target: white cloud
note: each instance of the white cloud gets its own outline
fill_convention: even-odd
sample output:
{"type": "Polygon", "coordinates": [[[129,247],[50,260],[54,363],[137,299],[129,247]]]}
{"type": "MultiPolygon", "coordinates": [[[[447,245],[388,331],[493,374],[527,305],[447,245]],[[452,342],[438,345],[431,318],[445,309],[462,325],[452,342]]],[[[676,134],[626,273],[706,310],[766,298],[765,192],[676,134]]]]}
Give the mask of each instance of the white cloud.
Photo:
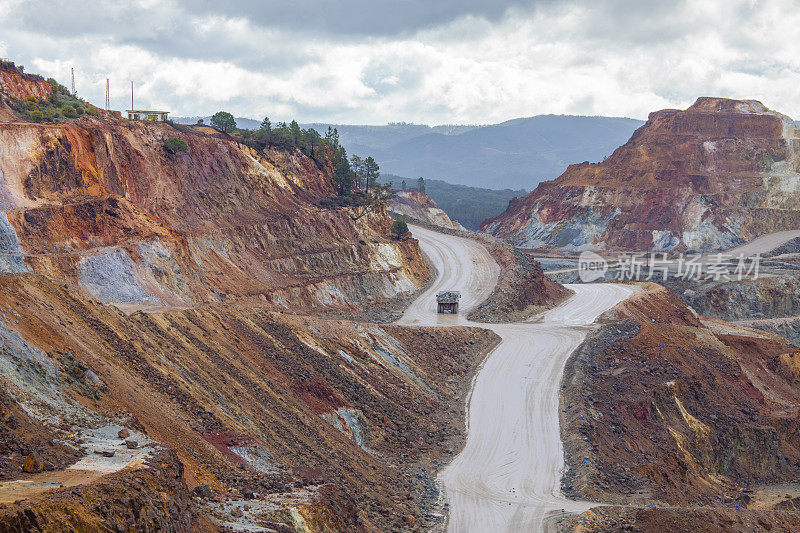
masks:
{"type": "Polygon", "coordinates": [[[103,3],[101,21],[88,24],[77,6],[63,16],[54,8],[40,22],[24,22],[30,4],[0,0],[1,51],[45,75],[68,82],[70,66],[75,66],[79,93],[97,103],[103,102],[106,76],[112,79],[112,102],[117,109],[129,106],[129,79],[137,82],[137,104],[166,108],[179,115],[207,114],[223,108],[242,116],[359,123],[382,123],[400,120],[430,123],[484,123],[543,113],[598,114],[645,118],[649,112],[666,107],[686,107],[698,96],[713,95],[760,99],[769,106],[797,118],[800,113],[800,14],[792,0],[686,0],[675,5],[614,0],[561,3],[549,2],[508,7],[504,15],[487,18],[477,11],[465,11],[434,26],[401,24],[403,32],[316,32],[307,24],[271,26],[268,17],[247,17],[242,10],[231,16],[222,11],[193,13],[189,3],[144,1],[134,10],[103,3]]]}

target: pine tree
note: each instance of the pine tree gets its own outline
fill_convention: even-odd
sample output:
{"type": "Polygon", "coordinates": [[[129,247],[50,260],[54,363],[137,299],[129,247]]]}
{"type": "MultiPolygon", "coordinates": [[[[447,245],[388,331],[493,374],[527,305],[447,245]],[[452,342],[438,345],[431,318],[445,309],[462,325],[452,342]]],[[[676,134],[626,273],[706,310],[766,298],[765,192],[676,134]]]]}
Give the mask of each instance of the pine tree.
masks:
{"type": "Polygon", "coordinates": [[[232,131],[236,128],[236,124],[235,119],[232,114],[224,111],[220,111],[211,116],[211,125],[215,128],[224,133],[228,133],[232,131]]]}
{"type": "Polygon", "coordinates": [[[372,156],[368,156],[364,161],[363,167],[365,176],[366,184],[366,191],[368,192],[371,184],[375,184],[380,176],[379,166],[372,156]]]}
{"type": "Polygon", "coordinates": [[[296,121],[297,120],[292,120],[289,126],[292,137],[293,146],[300,147],[301,135],[301,129],[296,121]]]}
{"type": "Polygon", "coordinates": [[[333,178],[337,188],[337,193],[341,196],[347,195],[351,193],[353,188],[353,173],[344,148],[339,146],[334,155],[334,174],[333,178]]]}
{"type": "Polygon", "coordinates": [[[354,174],[355,183],[357,188],[363,186],[364,181],[363,181],[366,177],[364,161],[357,155],[353,155],[350,159],[351,168],[354,174]]]}
{"type": "Polygon", "coordinates": [[[339,137],[337,129],[329,126],[325,136],[325,139],[328,143],[333,149],[337,149],[339,146],[339,137]]]}

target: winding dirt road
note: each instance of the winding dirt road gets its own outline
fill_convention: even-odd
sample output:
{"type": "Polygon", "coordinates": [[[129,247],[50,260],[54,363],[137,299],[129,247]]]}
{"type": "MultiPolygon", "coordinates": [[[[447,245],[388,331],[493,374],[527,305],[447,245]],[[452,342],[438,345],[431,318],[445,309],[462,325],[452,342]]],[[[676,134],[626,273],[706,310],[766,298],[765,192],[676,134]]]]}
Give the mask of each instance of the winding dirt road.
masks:
{"type": "Polygon", "coordinates": [[[465,320],[466,313],[490,294],[498,278],[499,268],[483,246],[476,241],[443,234],[412,225],[412,232],[439,272],[439,276],[432,286],[412,304],[400,320],[400,324],[433,326],[470,325],[493,329],[503,340],[487,358],[475,379],[468,400],[468,435],[464,449],[440,475],[439,480],[449,507],[448,532],[467,532],[538,531],[543,529],[547,514],[562,510],[580,512],[591,507],[591,503],[568,500],[561,495],[560,484],[564,463],[559,427],[559,384],[567,358],[586,336],[589,327],[598,316],[635,292],[632,286],[605,284],[585,284],[568,286],[576,293],[562,305],[537,317],[535,322],[508,324],[477,324],[465,320]],[[460,315],[440,315],[436,313],[435,294],[442,290],[462,290],[460,315]]]}

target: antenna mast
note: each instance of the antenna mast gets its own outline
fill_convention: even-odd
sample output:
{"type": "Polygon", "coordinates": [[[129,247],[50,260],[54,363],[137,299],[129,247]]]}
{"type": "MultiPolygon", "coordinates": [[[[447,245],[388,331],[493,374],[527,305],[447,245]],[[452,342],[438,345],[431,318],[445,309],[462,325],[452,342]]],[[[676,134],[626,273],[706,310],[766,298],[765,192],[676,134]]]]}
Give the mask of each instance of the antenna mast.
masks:
{"type": "Polygon", "coordinates": [[[74,68],[71,68],[71,91],[73,96],[77,95],[76,94],[75,83],[74,68]]]}
{"type": "Polygon", "coordinates": [[[106,80],[106,96],[105,105],[107,113],[110,109],[110,90],[109,92],[110,87],[110,83],[108,77],[106,80]]]}
{"type": "Polygon", "coordinates": [[[131,110],[134,110],[134,83],[135,82],[131,81],[131,110]]]}

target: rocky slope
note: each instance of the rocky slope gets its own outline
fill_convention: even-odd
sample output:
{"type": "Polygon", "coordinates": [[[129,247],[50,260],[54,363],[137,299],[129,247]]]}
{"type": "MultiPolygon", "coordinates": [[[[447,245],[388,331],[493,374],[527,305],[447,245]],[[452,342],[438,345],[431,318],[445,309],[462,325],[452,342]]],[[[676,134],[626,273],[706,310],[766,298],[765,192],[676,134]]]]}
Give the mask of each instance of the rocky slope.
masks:
{"type": "Polygon", "coordinates": [[[449,229],[462,229],[462,226],[456,221],[452,221],[446,213],[440,209],[434,201],[424,193],[416,189],[394,191],[398,195],[390,201],[388,205],[388,209],[395,214],[407,216],[411,219],[416,220],[433,225],[449,229]]]}
{"type": "Polygon", "coordinates": [[[468,318],[473,321],[490,323],[511,322],[524,320],[544,310],[555,306],[567,298],[572,292],[544,274],[541,264],[534,259],[532,255],[494,237],[476,232],[466,232],[465,234],[481,242],[496,261],[501,270],[498,282],[489,297],[469,313],[468,318]]]}
{"type": "Polygon", "coordinates": [[[51,85],[3,62],[0,111],[0,530],[229,531],[411,531],[427,527],[437,498],[435,471],[463,440],[465,396],[472,374],[498,339],[492,332],[473,328],[408,328],[320,318],[320,314],[346,316],[363,309],[396,303],[422,286],[429,276],[416,240],[396,241],[389,236],[390,217],[383,208],[355,221],[350,207],[327,207],[334,192],[326,159],[314,160],[297,151],[259,150],[209,129],[137,122],[100,114],[47,124],[23,122],[6,103],[43,105],[51,85]],[[172,136],[185,141],[187,151],[169,152],[163,143],[172,136]]]}
{"type": "Polygon", "coordinates": [[[755,279],[749,279],[738,281],[716,282],[712,280],[692,281],[671,281],[666,285],[685,302],[691,306],[700,314],[730,321],[769,319],[796,316],[800,315],[800,281],[796,274],[773,275],[767,274],[755,279]]]}
{"type": "Polygon", "coordinates": [[[574,249],[699,250],[723,249],[762,234],[782,229],[794,229],[800,226],[800,204],[796,193],[800,188],[800,140],[795,123],[787,117],[768,109],[759,102],[716,98],[701,98],[687,110],[665,110],[652,113],[645,125],[603,162],[573,164],[556,180],[541,184],[528,196],[512,201],[506,213],[482,223],[481,229],[525,247],[551,246],[574,249]]]}
{"type": "Polygon", "coordinates": [[[30,98],[46,99],[51,95],[52,87],[42,77],[34,74],[25,74],[18,69],[13,62],[2,60],[0,63],[0,93],[7,98],[13,98],[23,100],[30,98]]]}
{"type": "MultiPolygon", "coordinates": [[[[431,481],[446,449],[455,449],[463,435],[464,395],[472,373],[497,338],[487,331],[461,328],[427,329],[366,325],[273,313],[263,308],[213,304],[181,311],[126,315],[112,307],[87,300],[34,274],[0,275],[0,362],[2,383],[10,398],[58,439],[77,449],[84,448],[78,437],[88,428],[117,424],[145,434],[159,448],[175,450],[185,470],[182,477],[189,488],[209,485],[208,497],[196,503],[204,512],[229,520],[237,506],[248,505],[262,513],[252,519],[264,521],[267,507],[275,512],[310,505],[322,497],[320,485],[331,484],[341,506],[352,500],[353,510],[343,517],[329,509],[327,514],[346,520],[356,517],[357,530],[394,530],[423,522],[424,512],[437,498],[431,481]]],[[[6,457],[4,470],[16,479],[21,475],[23,453],[52,454],[43,438],[36,446],[6,457]]],[[[7,505],[19,498],[0,484],[0,496],[7,505]]],[[[17,514],[21,508],[10,504],[1,514],[17,514]]],[[[119,449],[121,441],[111,442],[104,449],[119,449]]],[[[59,474],[58,464],[52,465],[50,475],[59,474]]],[[[61,477],[35,478],[40,483],[61,477]]],[[[73,462],[65,452],[63,461],[73,462]]]]}
{"type": "MultiPolygon", "coordinates": [[[[0,122],[0,267],[6,272],[35,272],[76,285],[97,300],[134,307],[185,306],[214,301],[267,304],[279,309],[347,308],[359,303],[375,304],[418,289],[428,276],[416,240],[397,242],[389,237],[390,218],[381,208],[354,222],[348,208],[324,209],[319,203],[334,194],[329,169],[297,151],[256,150],[207,128],[195,128],[85,116],[77,120],[48,124],[0,122]],[[163,145],[171,136],[185,141],[188,150],[172,155],[163,145]]],[[[3,70],[3,97],[19,96],[28,80],[18,73],[13,84],[3,70]]]]}
{"type": "Polygon", "coordinates": [[[619,306],[603,327],[583,344],[566,365],[562,403],[562,431],[569,470],[563,481],[565,492],[609,503],[631,503],[639,507],[663,506],[692,507],[695,517],[679,513],[648,514],[623,508],[588,512],[582,523],[590,530],[617,530],[624,526],[643,531],[660,523],[666,528],[705,524],[714,532],[722,529],[710,525],[730,520],[729,508],[740,507],[735,515],[742,531],[761,520],[766,530],[775,525],[797,524],[800,517],[793,508],[782,506],[787,494],[797,498],[797,489],[785,484],[800,478],[800,416],[800,387],[797,380],[797,348],[777,336],[712,319],[701,318],[664,288],[654,285],[619,306]],[[764,510],[791,511],[791,516],[759,515],[764,510]]]}

